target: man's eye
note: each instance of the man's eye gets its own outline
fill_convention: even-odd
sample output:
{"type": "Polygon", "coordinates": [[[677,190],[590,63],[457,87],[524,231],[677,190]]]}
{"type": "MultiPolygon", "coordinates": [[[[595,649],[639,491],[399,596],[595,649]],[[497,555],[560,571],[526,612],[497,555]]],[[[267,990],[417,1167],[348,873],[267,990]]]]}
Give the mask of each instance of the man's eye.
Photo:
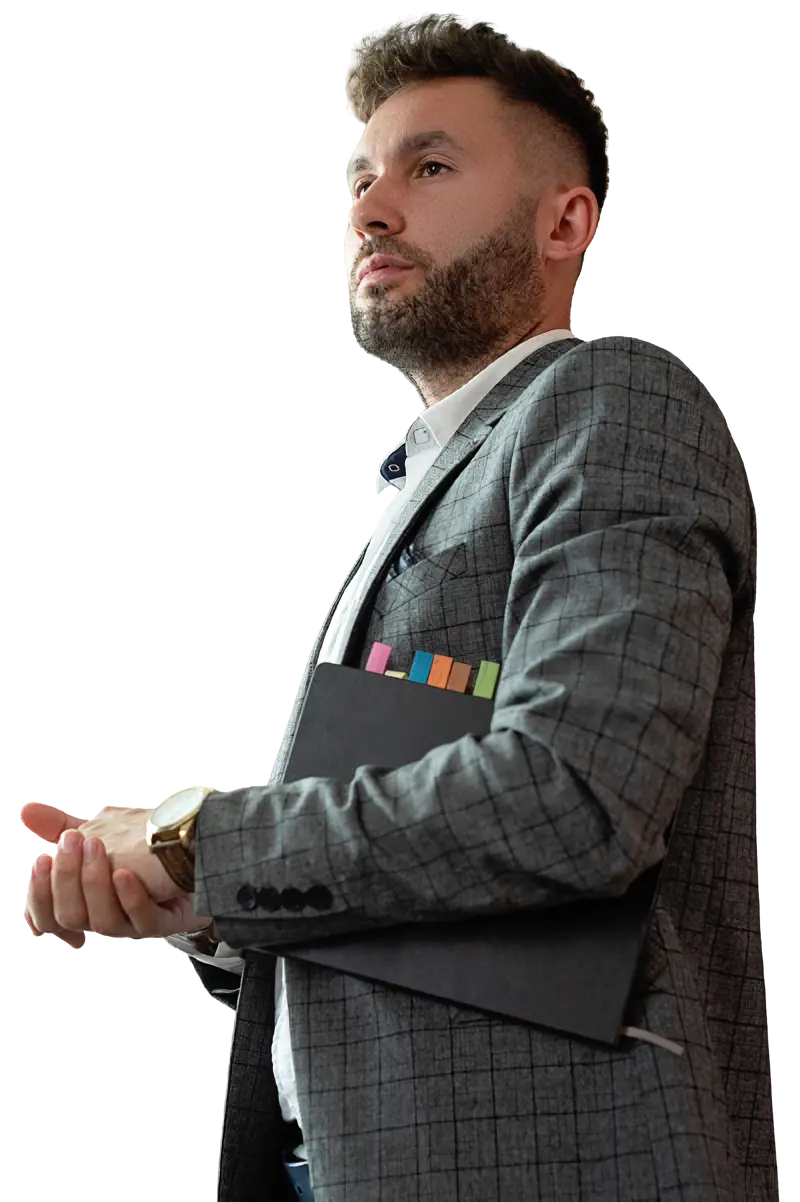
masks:
{"type": "MultiPolygon", "coordinates": [[[[421,170],[429,166],[435,166],[444,167],[445,170],[451,170],[447,165],[435,160],[429,160],[422,163],[418,169],[421,170]]],[[[365,180],[363,181],[358,181],[354,187],[354,196],[356,200],[360,199],[362,187],[371,181],[365,180]]],[[[438,172],[436,176],[428,178],[438,178],[438,172]]]]}

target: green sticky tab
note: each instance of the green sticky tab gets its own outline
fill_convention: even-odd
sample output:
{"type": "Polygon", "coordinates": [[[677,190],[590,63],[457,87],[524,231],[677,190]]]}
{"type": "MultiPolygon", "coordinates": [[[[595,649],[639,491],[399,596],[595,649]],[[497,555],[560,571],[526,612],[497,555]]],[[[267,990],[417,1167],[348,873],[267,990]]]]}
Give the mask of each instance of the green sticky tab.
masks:
{"type": "Polygon", "coordinates": [[[478,674],[472,695],[492,700],[499,674],[500,666],[497,662],[481,661],[478,674]]]}

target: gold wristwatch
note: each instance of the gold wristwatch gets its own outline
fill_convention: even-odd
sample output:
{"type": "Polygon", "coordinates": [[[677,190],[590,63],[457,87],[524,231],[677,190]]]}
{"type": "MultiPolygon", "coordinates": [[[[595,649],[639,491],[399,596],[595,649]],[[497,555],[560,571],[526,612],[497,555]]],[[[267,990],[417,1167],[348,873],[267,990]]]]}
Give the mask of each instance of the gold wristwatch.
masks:
{"type": "Polygon", "coordinates": [[[198,813],[206,797],[215,790],[211,788],[198,786],[185,789],[171,796],[156,807],[146,825],[145,840],[151,850],[157,854],[170,877],[185,894],[194,893],[195,830],[198,813]]]}

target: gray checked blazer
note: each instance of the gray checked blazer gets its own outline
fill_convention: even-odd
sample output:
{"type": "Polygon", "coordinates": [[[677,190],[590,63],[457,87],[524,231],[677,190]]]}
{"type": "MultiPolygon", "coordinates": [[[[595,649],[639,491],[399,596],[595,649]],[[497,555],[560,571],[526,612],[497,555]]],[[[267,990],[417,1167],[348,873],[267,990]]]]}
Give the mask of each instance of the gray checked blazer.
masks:
{"type": "Polygon", "coordinates": [[[757,877],[753,633],[756,574],[756,520],[745,469],[720,410],[698,378],[671,352],[632,337],[558,340],[536,350],[499,381],[469,415],[426,474],[376,562],[342,662],[362,669],[375,639],[393,646],[392,668],[408,669],[415,650],[501,663],[491,733],[479,740],[470,734],[396,770],[362,766],[350,782],[319,777],[278,785],[330,614],[311,654],[269,784],[210,795],[199,814],[196,874],[198,913],[214,914],[223,940],[246,951],[243,978],[192,960],[209,992],[237,1007],[217,1195],[224,1202],[270,1202],[284,1197],[279,1164],[282,1121],[272,1069],[275,955],[292,942],[410,922],[455,920],[619,895],[664,853],[664,833],[683,799],[626,1023],[676,1041],[684,1055],[629,1037],[610,1048],[286,958],[286,987],[301,1120],[316,1202],[767,1202],[778,1198],[757,877]]]}

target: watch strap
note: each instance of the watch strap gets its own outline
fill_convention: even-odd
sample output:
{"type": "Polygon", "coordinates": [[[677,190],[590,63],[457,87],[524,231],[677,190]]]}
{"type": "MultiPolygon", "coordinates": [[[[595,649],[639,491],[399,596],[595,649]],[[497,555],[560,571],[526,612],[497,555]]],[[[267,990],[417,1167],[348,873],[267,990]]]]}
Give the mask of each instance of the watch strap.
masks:
{"type": "MultiPolygon", "coordinates": [[[[195,857],[197,812],[176,831],[177,837],[162,842],[155,836],[149,847],[158,857],[170,877],[185,894],[193,893],[195,888],[195,857]]],[[[214,790],[208,789],[206,795],[214,790]]]]}
{"type": "Polygon", "coordinates": [[[189,853],[179,841],[168,843],[155,843],[151,848],[159,857],[163,866],[173,881],[184,893],[189,894],[194,892],[194,865],[189,853]]]}

